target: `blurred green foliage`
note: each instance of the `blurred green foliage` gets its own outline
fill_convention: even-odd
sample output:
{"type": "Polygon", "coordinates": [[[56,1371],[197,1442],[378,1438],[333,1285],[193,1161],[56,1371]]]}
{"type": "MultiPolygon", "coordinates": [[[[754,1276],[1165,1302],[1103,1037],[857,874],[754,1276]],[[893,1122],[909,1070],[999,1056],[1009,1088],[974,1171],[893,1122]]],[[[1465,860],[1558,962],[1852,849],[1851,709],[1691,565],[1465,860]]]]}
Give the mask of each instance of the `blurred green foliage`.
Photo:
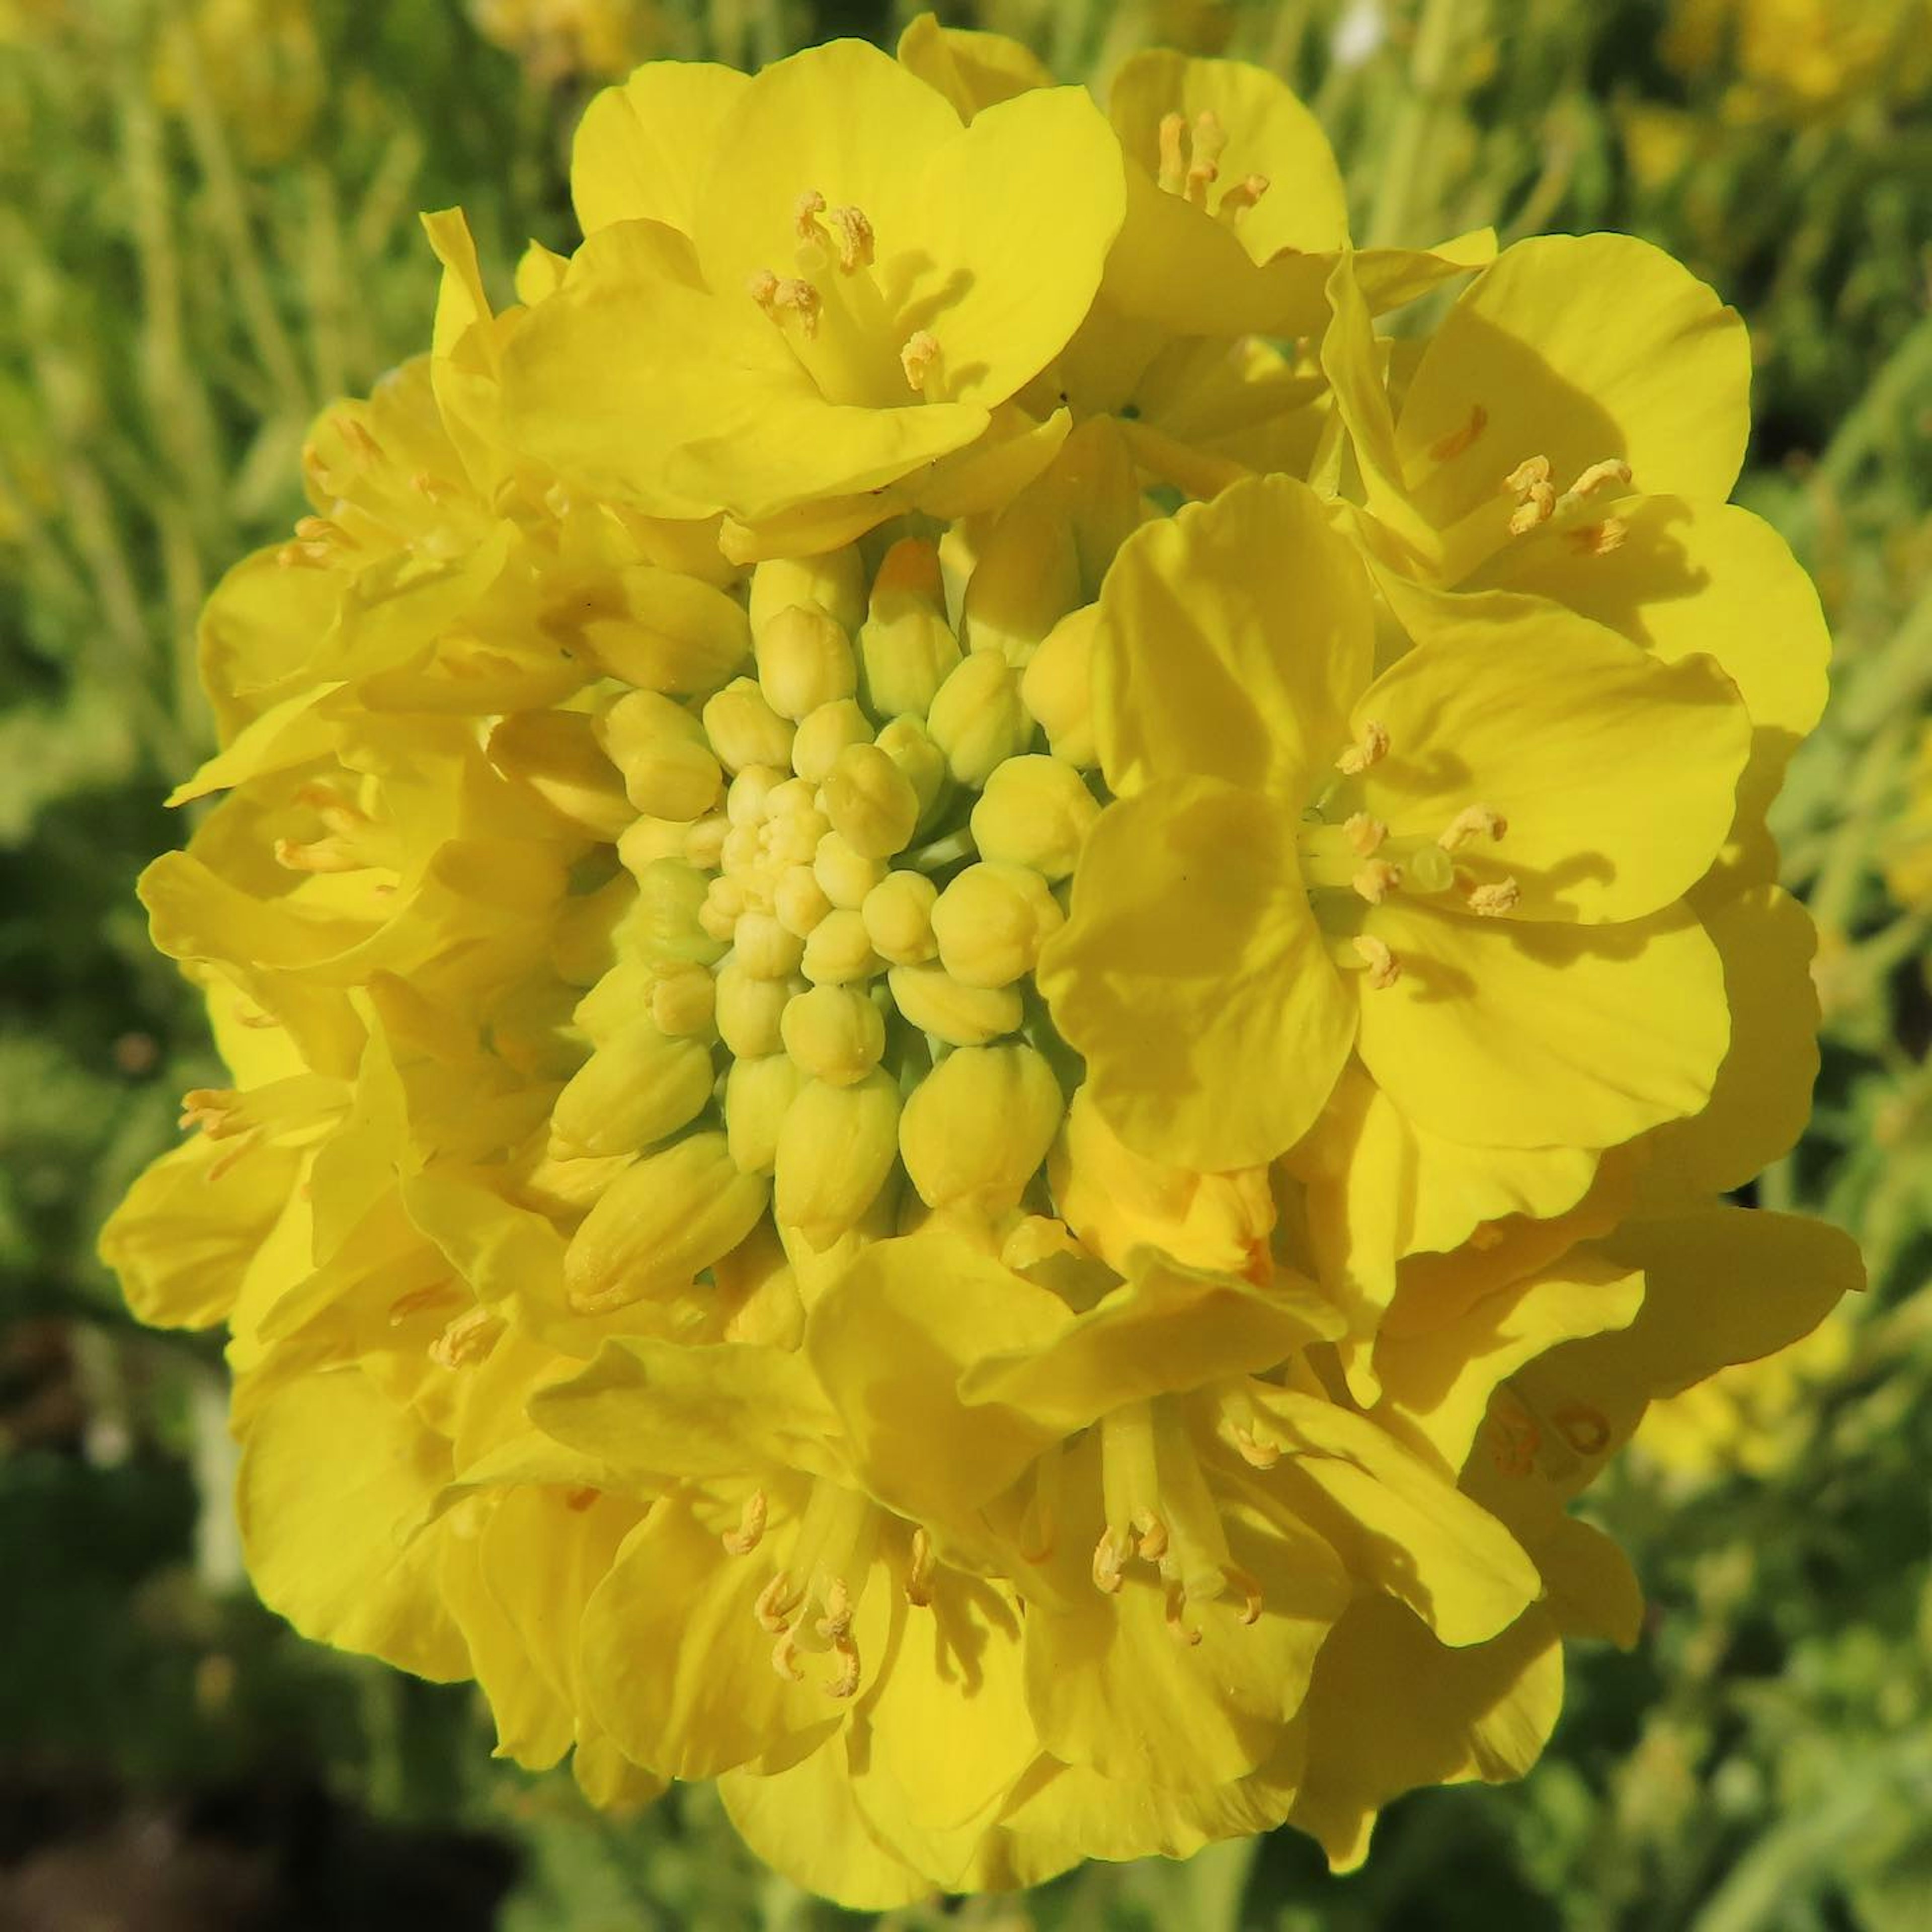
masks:
{"type": "MultiPolygon", "coordinates": [[[[0,1922],[51,1927],[102,1886],[128,1926],[500,1926],[503,1932],[824,1927],[854,1922],[756,1870],[704,1792],[624,1824],[590,1814],[566,1778],[530,1779],[493,1764],[472,1701],[302,1644],[248,1598],[233,1545],[217,1347],[134,1328],[91,1253],[104,1210],[171,1134],[175,1096],[213,1073],[194,1000],[147,946],[131,882],[178,830],[158,802],[207,742],[191,660],[195,612],[218,572],[298,514],[298,449],[310,415],[425,342],[435,279],[414,212],[460,200],[499,276],[526,236],[568,246],[567,131],[591,82],[549,41],[492,46],[452,0],[0,0],[0,1922]]],[[[1088,1869],[1033,1897],[892,1915],[896,1926],[1358,1932],[1372,1928],[1576,1928],[1579,1932],[1922,1932],[1932,1918],[1932,1007],[1924,970],[1932,908],[1888,897],[1883,866],[1932,700],[1932,15],[1903,0],[986,0],[942,14],[1027,38],[1064,74],[1098,77],[1151,40],[1262,61],[1311,100],[1340,150],[1364,240],[1613,226],[1658,239],[1745,310],[1760,352],[1756,440],[1741,498],[1783,529],[1818,583],[1839,644],[1834,701],[1780,806],[1789,878],[1819,920],[1827,1053],[1814,1129],[1758,1195],[1840,1220],[1866,1246],[1874,1284],[1840,1365],[1813,1389],[1769,1477],[1690,1485],[1635,1462],[1598,1500],[1651,1590],[1650,1630],[1634,1656],[1580,1654],[1556,1744],[1521,1787],[1426,1794],[1394,1808],[1365,1872],[1334,1881],[1298,1838],[1219,1848],[1185,1865],[1088,1869]]],[[[884,4],[667,0],[626,10],[629,52],[756,62],[836,30],[890,34],[905,16],[884,4]]]]}

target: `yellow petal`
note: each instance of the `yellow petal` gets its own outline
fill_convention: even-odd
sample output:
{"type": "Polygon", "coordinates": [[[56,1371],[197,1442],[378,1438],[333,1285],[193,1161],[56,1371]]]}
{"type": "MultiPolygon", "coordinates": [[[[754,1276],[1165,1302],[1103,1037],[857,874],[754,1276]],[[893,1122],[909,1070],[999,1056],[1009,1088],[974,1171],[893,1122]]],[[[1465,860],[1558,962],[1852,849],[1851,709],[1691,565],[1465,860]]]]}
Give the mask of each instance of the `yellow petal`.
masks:
{"type": "Polygon", "coordinates": [[[1681,896],[1708,868],[1734,819],[1737,780],[1748,754],[1751,722],[1732,687],[1706,658],[1660,664],[1604,628],[1544,604],[1521,622],[1490,633],[1417,645],[1372,685],[1358,703],[1352,740],[1371,718],[1387,730],[1393,749],[1361,779],[1361,807],[1396,833],[1436,838],[1466,807],[1478,803],[1502,814],[1508,828],[1495,842],[1478,836],[1456,856],[1477,861],[1478,880],[1508,873],[1520,889],[1514,916],[1531,920],[1624,920],[1642,917],[1681,896]]]}
{"type": "Polygon", "coordinates": [[[449,1446],[352,1369],[298,1374],[254,1404],[244,1436],[236,1504],[249,1573],[263,1601],[312,1639],[369,1654],[424,1677],[446,1682],[470,1674],[466,1646],[441,1600],[437,1580],[442,1530],[416,1535],[450,1472],[449,1446]]]}
{"type": "Polygon", "coordinates": [[[1491,1643],[1446,1651],[1414,1616],[1385,1598],[1358,1601],[1322,1652],[1309,1702],[1310,1725],[1307,1771],[1290,1820],[1320,1841],[1334,1870],[1351,1870],[1364,1861],[1378,1810],[1402,1792],[1418,1786],[1481,1780],[1500,1783],[1522,1775],[1540,1755],[1560,1710],[1564,1674],[1560,1643],[1551,1619],[1534,1609],[1491,1643]]]}
{"type": "Polygon", "coordinates": [[[950,101],[962,120],[970,121],[980,110],[1034,88],[1049,88],[1054,84],[1052,74],[1029,50],[1018,42],[998,34],[941,26],[932,14],[916,16],[901,34],[896,53],[900,63],[950,101]]]}
{"type": "Polygon", "coordinates": [[[1742,321],[1706,286],[1664,252],[1628,236],[1537,236],[1508,248],[1464,295],[1430,340],[1406,393],[1396,432],[1397,458],[1422,507],[1439,529],[1481,506],[1502,502],[1502,479],[1528,458],[1547,458],[1552,485],[1560,493],[1593,464],[1611,458],[1628,463],[1638,490],[1722,500],[1737,478],[1748,430],[1749,348],[1742,321]],[[1466,434],[1480,410],[1480,433],[1466,434]]]}
{"type": "Polygon", "coordinates": [[[615,222],[644,218],[692,235],[699,187],[712,158],[720,126],[748,83],[747,76],[728,68],[704,62],[658,61],[638,68],[623,84],[602,90],[586,109],[574,140],[571,167],[571,194],[580,229],[586,235],[615,222]]]}
{"type": "Polygon", "coordinates": [[[548,1769],[558,1762],[574,1742],[574,1714],[541,1672],[532,1667],[518,1632],[485,1582],[480,1544],[474,1536],[449,1536],[441,1539],[443,1557],[437,1584],[445,1604],[463,1632],[472,1670],[489,1704],[497,1734],[496,1754],[532,1770],[548,1769]]]}
{"type": "Polygon", "coordinates": [[[1346,543],[1329,530],[1320,502],[1304,484],[1284,476],[1238,483],[1210,504],[1185,506],[1174,518],[1150,522],[1122,546],[1102,587],[1095,649],[1096,731],[1107,780],[1116,793],[1132,793],[1158,779],[1201,775],[1292,799],[1298,813],[1313,773],[1328,766],[1347,738],[1346,711],[1367,682],[1374,628],[1367,580],[1346,543]]]}
{"type": "Polygon", "coordinates": [[[1037,979],[1064,1037],[1084,1056],[1093,1102],[1124,1142],[1150,1157],[1215,1170],[1262,1164],[1294,1143],[1318,1114],[1349,1051],[1354,1002],[1328,958],[1296,870],[1292,824],[1279,804],[1214,781],[1168,782],[1108,807],[1090,834],[1076,878],[1070,917],[1042,950],[1037,979]]]}
{"type": "Polygon", "coordinates": [[[1474,1145],[1608,1147],[1704,1106],[1726,1049],[1730,1033],[1720,955],[1699,923],[1682,913],[1616,927],[1534,926],[1456,915],[1391,902],[1376,909],[1373,926],[1402,964],[1396,984],[1362,994],[1360,1054],[1370,1072],[1402,1112],[1425,1130],[1474,1145]]]}

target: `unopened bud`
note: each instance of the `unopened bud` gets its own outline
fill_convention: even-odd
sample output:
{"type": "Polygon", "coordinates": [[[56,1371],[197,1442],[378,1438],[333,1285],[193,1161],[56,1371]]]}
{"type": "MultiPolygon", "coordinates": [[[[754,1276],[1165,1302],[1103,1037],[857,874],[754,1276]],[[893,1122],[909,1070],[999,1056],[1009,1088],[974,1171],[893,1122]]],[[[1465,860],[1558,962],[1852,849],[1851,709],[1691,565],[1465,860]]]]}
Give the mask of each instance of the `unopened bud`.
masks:
{"type": "Polygon", "coordinates": [[[962,984],[983,988],[1000,987],[1018,980],[1034,968],[1043,940],[1064,922],[1064,915],[1040,874],[1024,866],[984,862],[970,866],[956,877],[940,895],[933,912],[933,927],[942,964],[962,984]]]}
{"type": "Polygon", "coordinates": [[[752,630],[745,610],[730,596],[692,577],[646,565],[630,566],[620,574],[623,612],[598,617],[584,625],[583,644],[600,669],[628,684],[653,692],[692,695],[715,689],[745,662],[752,649],[752,630]]]}
{"type": "Polygon", "coordinates": [[[719,968],[716,982],[716,1022],[718,1034],[729,1052],[739,1060],[758,1058],[778,1052],[782,1046],[781,1020],[786,1003],[793,995],[794,983],[782,979],[754,977],[734,958],[719,968]]]}
{"type": "Polygon", "coordinates": [[[692,1134],[640,1160],[616,1177],[586,1216],[566,1251],[563,1270],[566,1298],[580,1312],[594,1312],[625,1305],[646,1296],[677,1292],[748,1234],[764,1213],[769,1192],[763,1178],[743,1172],[730,1158],[724,1134],[706,1132],[692,1134]]]}
{"type": "Polygon", "coordinates": [[[932,880],[922,874],[902,868],[891,872],[868,893],[860,910],[874,951],[896,966],[920,964],[934,958],[938,948],[932,932],[932,914],[938,892],[932,880]]]}
{"type": "Polygon", "coordinates": [[[974,652],[997,650],[1014,666],[1024,665],[1060,617],[1081,600],[1080,567],[1073,532],[1060,505],[1034,493],[1022,498],[1000,518],[977,558],[966,590],[962,615],[963,631],[974,652]]]}
{"type": "Polygon", "coordinates": [[[621,940],[628,952],[652,966],[662,968],[681,961],[707,965],[722,955],[724,944],[705,931],[699,919],[710,887],[707,876],[679,857],[653,860],[636,874],[636,898],[622,923],[621,940]]]}
{"type": "Polygon", "coordinates": [[[911,782],[887,752],[876,744],[849,746],[840,754],[824,783],[824,805],[833,829],[861,856],[884,860],[902,850],[910,839],[920,814],[920,800],[911,782]]]}
{"type": "Polygon", "coordinates": [[[783,980],[797,972],[805,951],[802,938],[784,928],[772,914],[748,910],[736,921],[734,942],[734,956],[737,964],[752,977],[765,980],[783,980]]]}
{"type": "Polygon", "coordinates": [[[722,796],[722,772],[706,742],[701,723],[674,701],[655,692],[638,690],[618,700],[598,722],[598,734],[610,760],[622,772],[626,793],[637,811],[669,820],[688,821],[712,809],[722,796]]]}
{"type": "Polygon", "coordinates": [[[899,1096],[896,1084],[885,1072],[876,1070],[854,1084],[838,1087],[814,1079],[805,1083],[785,1114],[777,1148],[773,1208],[780,1226],[796,1228],[813,1248],[823,1249],[860,1221],[878,1196],[896,1156],[899,1096]]]}
{"type": "Polygon", "coordinates": [[[550,1118],[558,1153],[570,1156],[632,1154],[686,1126],[709,1103],[714,1078],[708,1048],[694,1039],[667,1036],[649,1017],[633,1019],[598,1046],[557,1096],[550,1118]]]}
{"type": "Polygon", "coordinates": [[[785,1050],[805,1072],[835,1086],[850,1085],[865,1076],[878,1064],[884,1049],[884,1024],[876,1004],[863,992],[850,986],[818,985],[791,1000],[783,1011],[782,1037],[785,1050]]]}
{"type": "Polygon", "coordinates": [[[1030,1046],[1012,1043],[958,1050],[945,1057],[907,1100],[900,1122],[900,1148],[908,1172],[922,1198],[935,1209],[966,1204],[995,1215],[1016,1206],[1052,1143],[1064,1109],[1060,1090],[1046,1060],[1030,1046]]]}
{"type": "Polygon", "coordinates": [[[895,544],[882,562],[873,581],[868,615],[857,638],[865,686],[873,711],[878,716],[926,715],[942,683],[961,660],[961,649],[946,619],[944,590],[937,548],[925,538],[906,538],[895,544]]]}
{"type": "Polygon", "coordinates": [[[815,602],[832,614],[848,632],[856,630],[865,615],[866,600],[866,572],[862,559],[856,548],[848,546],[802,559],[778,558],[759,563],[753,572],[749,593],[749,614],[753,630],[760,630],[772,616],[789,605],[815,602]]]}
{"type": "Polygon", "coordinates": [[[735,1060],[727,1077],[723,1104],[729,1150],[734,1164],[747,1174],[769,1174],[773,1167],[782,1126],[788,1112],[805,1084],[806,1076],[787,1054],[781,1050],[766,1056],[735,1060]]]}
{"type": "Polygon", "coordinates": [[[873,727],[856,700],[848,698],[832,701],[812,711],[800,722],[792,748],[792,767],[800,778],[814,785],[822,784],[847,746],[871,742],[873,727]]]}
{"type": "Polygon", "coordinates": [[[869,977],[880,969],[881,962],[872,950],[860,911],[842,908],[832,910],[815,926],[805,942],[800,970],[814,983],[838,986],[869,977]]]}
{"type": "Polygon", "coordinates": [[[928,718],[928,731],[946,756],[950,771],[962,784],[981,785],[1000,763],[1025,751],[1035,727],[1022,700],[1019,678],[1000,652],[992,650],[971,653],[952,672],[934,698],[928,718]]]}
{"type": "Polygon", "coordinates": [[[782,876],[773,892],[773,912],[781,924],[801,938],[808,938],[832,909],[809,863],[795,863],[782,876]]]}
{"type": "Polygon", "coordinates": [[[965,986],[939,964],[897,966],[888,975],[889,987],[898,1010],[912,1026],[950,1045],[963,1047],[982,1045],[1018,1030],[1024,1014],[1021,993],[1012,986],[988,988],[965,986]]]}
{"type": "Polygon", "coordinates": [[[847,634],[836,618],[817,604],[791,604],[776,613],[758,630],[755,648],[759,683],[772,709],[789,719],[802,720],[818,706],[851,697],[856,688],[856,664],[847,634]]]}
{"type": "Polygon", "coordinates": [[[1007,760],[992,773],[970,815],[970,827],[976,845],[984,860],[1030,868],[1051,882],[1071,874],[1087,834],[1099,814],[1100,806],[1076,771],[1058,758],[1030,754],[1007,760]]]}
{"type": "Polygon", "coordinates": [[[1026,710],[1045,730],[1055,757],[1080,768],[1092,768],[1100,763],[1094,726],[1091,685],[1094,643],[1099,606],[1090,604],[1070,612],[1054,626],[1027,664],[1021,688],[1026,710]]]}
{"type": "Polygon", "coordinates": [[[917,800],[920,822],[926,820],[950,782],[946,756],[917,718],[910,716],[894,717],[880,730],[876,741],[878,748],[890,757],[911,784],[917,800]]]}
{"type": "Polygon", "coordinates": [[[813,863],[814,875],[833,906],[856,910],[862,906],[867,895],[886,874],[884,862],[858,852],[836,830],[824,835],[818,843],[813,863]]]}
{"type": "Polygon", "coordinates": [[[756,680],[742,677],[734,680],[706,702],[702,714],[704,730],[716,758],[727,770],[736,772],[750,766],[789,767],[795,726],[772,709],[756,680]]]}

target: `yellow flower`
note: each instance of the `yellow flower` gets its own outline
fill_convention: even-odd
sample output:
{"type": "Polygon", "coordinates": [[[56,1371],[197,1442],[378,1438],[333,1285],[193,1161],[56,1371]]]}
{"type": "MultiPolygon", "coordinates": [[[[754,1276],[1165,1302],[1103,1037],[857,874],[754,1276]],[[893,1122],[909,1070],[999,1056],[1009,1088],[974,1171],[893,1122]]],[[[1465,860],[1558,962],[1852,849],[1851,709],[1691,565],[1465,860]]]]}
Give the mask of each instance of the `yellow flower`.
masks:
{"type": "Polygon", "coordinates": [[[1660,44],[1664,58],[1680,72],[1693,76],[1736,75],[1726,107],[1740,119],[1804,122],[1879,92],[1902,100],[1924,86],[1932,68],[1927,52],[1932,16],[1923,0],[1676,0],[1660,44]]]}
{"type": "Polygon", "coordinates": [[[652,0],[472,0],[470,10],[478,31],[488,40],[519,56],[538,83],[551,85],[579,73],[605,79],[621,74],[642,56],[661,31],[652,0]]]}
{"type": "Polygon", "coordinates": [[[1658,664],[1601,628],[1546,607],[1534,656],[1468,637],[1430,641],[1372,679],[1372,627],[1366,579],[1304,487],[1276,478],[1245,484],[1132,538],[1106,580],[1095,649],[1102,766],[1118,798],[1089,836],[1067,923],[1044,949],[1042,980],[1058,1025],[1087,1060],[1096,1104],[1130,1146],[1213,1168],[1266,1162],[1312,1126],[1352,1052],[1403,1114],[1430,1133],[1475,1147],[1604,1148],[1702,1106],[1725,1046],[1726,1019],[1717,953],[1680,898],[1708,867],[1728,826],[1748,726],[1727,682],[1702,661],[1658,664]]]}
{"type": "Polygon", "coordinates": [[[1894,899],[1906,907],[1915,908],[1932,905],[1932,728],[1923,728],[1912,768],[1906,808],[1886,843],[1885,869],[1886,884],[1894,899]]]}

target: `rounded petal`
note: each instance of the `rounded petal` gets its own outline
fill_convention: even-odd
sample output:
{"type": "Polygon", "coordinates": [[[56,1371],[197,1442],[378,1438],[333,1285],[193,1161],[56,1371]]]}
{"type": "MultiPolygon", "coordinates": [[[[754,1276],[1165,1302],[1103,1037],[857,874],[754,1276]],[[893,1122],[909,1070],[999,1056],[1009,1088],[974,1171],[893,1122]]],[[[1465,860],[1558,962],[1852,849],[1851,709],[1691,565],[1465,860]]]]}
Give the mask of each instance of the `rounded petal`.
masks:
{"type": "Polygon", "coordinates": [[[1720,956],[1697,921],[1681,913],[1617,927],[1537,926],[1480,919],[1390,902],[1376,910],[1374,926],[1401,964],[1401,979],[1361,998],[1360,1054],[1370,1072],[1397,1106],[1426,1130],[1478,1146],[1610,1148],[1667,1120],[1696,1113],[1706,1102],[1728,1046],[1730,1028],[1720,956]]]}
{"type": "Polygon", "coordinates": [[[942,26],[932,13],[921,14],[902,32],[896,51],[899,62],[948,99],[963,120],[969,121],[980,110],[1033,88],[1052,88],[1054,77],[1038,58],[1022,44],[1000,34],[942,26]]]}
{"type": "Polygon", "coordinates": [[[1148,523],[1121,548],[1102,585],[1095,648],[1096,732],[1108,784],[1118,794],[1132,793],[1158,779],[1202,776],[1291,799],[1298,813],[1311,776],[1330,763],[1346,736],[1346,711],[1369,678],[1374,626],[1367,579],[1345,541],[1330,531],[1319,501],[1305,484],[1285,476],[1238,482],[1209,504],[1186,506],[1174,518],[1148,523]]]}
{"type": "Polygon", "coordinates": [[[1507,248],[1465,294],[1430,340],[1406,393],[1396,430],[1397,456],[1420,504],[1439,529],[1502,496],[1503,478],[1528,458],[1545,457],[1559,493],[1596,463],[1613,458],[1628,463],[1638,489],[1721,500],[1729,494],[1741,466],[1749,428],[1750,349],[1743,322],[1703,284],[1660,249],[1628,236],[1533,237],[1507,248]]]}
{"type": "Polygon", "coordinates": [[[1063,1036],[1084,1057],[1093,1101],[1124,1142],[1149,1156],[1211,1170],[1262,1164],[1294,1144],[1321,1111],[1352,1044],[1354,1003],[1328,956],[1295,869],[1292,824],[1277,803],[1214,781],[1192,780],[1160,786],[1109,806],[1090,835],[1076,878],[1070,917],[1042,952],[1038,979],[1063,1036]]]}
{"type": "Polygon", "coordinates": [[[1479,878],[1509,875],[1520,890],[1515,916],[1528,920],[1627,920],[1646,916],[1680,897],[1709,868],[1734,820],[1738,778],[1748,754],[1751,723],[1734,689],[1705,658],[1663,664],[1600,626],[1545,604],[1502,634],[1418,644],[1375,682],[1356,706],[1357,732],[1370,718],[1387,730],[1392,748],[1361,780],[1363,808],[1398,834],[1436,837],[1466,807],[1479,803],[1503,814],[1508,829],[1496,842],[1480,836],[1457,854],[1479,861],[1479,878]]]}
{"type": "Polygon", "coordinates": [[[570,188],[579,224],[585,235],[616,222],[641,218],[660,222],[688,236],[693,232],[698,190],[716,149],[719,130],[749,80],[735,70],[711,63],[660,61],[640,66],[623,84],[605,88],[592,99],[579,124],[572,147],[570,188]]]}

